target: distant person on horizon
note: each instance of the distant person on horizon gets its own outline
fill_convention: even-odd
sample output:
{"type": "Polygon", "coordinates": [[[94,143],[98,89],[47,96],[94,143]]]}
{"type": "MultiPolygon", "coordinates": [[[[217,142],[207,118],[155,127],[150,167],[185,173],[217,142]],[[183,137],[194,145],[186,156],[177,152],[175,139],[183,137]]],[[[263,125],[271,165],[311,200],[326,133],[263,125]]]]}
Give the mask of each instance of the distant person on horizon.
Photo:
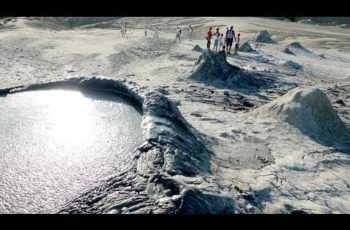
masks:
{"type": "Polygon", "coordinates": [[[121,24],[121,32],[123,38],[124,36],[124,26],[125,25],[121,24]]]}
{"type": "Polygon", "coordinates": [[[159,39],[158,32],[158,27],[155,27],[154,33],[154,37],[155,39],[159,39]]]}
{"type": "Polygon", "coordinates": [[[213,51],[216,51],[217,53],[219,44],[220,36],[219,28],[217,28],[215,33],[214,34],[214,44],[213,51]]]}
{"type": "Polygon", "coordinates": [[[207,45],[207,49],[210,49],[211,41],[213,35],[212,31],[212,27],[209,27],[209,29],[207,33],[206,34],[207,45]]]}
{"type": "Polygon", "coordinates": [[[126,39],[127,37],[127,28],[125,23],[124,25],[124,32],[126,39]]]}
{"type": "Polygon", "coordinates": [[[236,38],[235,47],[234,54],[238,54],[237,50],[238,51],[239,50],[240,38],[240,34],[239,32],[236,38]]]}
{"type": "Polygon", "coordinates": [[[147,39],[147,25],[145,28],[144,35],[147,39]]]}
{"type": "Polygon", "coordinates": [[[176,37],[175,41],[178,42],[176,41],[180,42],[181,29],[178,27],[177,26],[176,33],[176,37]]]}
{"type": "Polygon", "coordinates": [[[192,41],[193,35],[193,29],[191,25],[190,24],[188,29],[189,37],[188,39],[190,40],[188,41],[192,41]]]}
{"type": "Polygon", "coordinates": [[[230,54],[232,45],[233,43],[233,39],[235,39],[235,33],[233,29],[233,25],[232,27],[231,25],[230,30],[229,29],[226,33],[226,48],[227,54],[230,54]]]}

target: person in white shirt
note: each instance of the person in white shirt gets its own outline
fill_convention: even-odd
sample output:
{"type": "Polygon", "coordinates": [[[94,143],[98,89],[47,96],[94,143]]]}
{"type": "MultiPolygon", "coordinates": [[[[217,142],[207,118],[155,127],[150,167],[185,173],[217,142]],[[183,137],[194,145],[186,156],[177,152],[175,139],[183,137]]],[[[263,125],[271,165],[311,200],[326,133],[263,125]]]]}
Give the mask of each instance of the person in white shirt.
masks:
{"type": "Polygon", "coordinates": [[[220,36],[219,28],[217,28],[215,33],[214,34],[214,44],[213,51],[215,50],[217,53],[219,44],[220,36]]]}
{"type": "Polygon", "coordinates": [[[225,43],[224,38],[224,34],[221,34],[219,41],[219,52],[223,46],[224,48],[225,43]]]}

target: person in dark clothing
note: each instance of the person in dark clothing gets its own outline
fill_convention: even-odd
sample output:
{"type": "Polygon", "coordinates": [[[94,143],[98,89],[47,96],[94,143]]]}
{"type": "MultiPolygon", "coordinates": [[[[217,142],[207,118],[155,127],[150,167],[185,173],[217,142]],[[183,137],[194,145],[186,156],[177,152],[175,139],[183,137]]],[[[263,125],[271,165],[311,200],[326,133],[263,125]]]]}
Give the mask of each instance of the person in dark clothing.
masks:
{"type": "Polygon", "coordinates": [[[233,26],[231,26],[230,31],[229,29],[226,33],[226,49],[228,50],[226,50],[229,55],[230,53],[233,42],[233,39],[237,39],[235,37],[235,33],[233,29],[233,26]]]}

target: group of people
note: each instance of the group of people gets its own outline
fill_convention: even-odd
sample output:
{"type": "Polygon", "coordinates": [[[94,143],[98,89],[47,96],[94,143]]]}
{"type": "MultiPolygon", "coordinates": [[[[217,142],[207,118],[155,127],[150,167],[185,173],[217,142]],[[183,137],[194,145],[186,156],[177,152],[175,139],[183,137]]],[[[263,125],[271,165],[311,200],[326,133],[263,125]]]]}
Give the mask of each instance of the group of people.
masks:
{"type": "Polygon", "coordinates": [[[238,33],[236,37],[235,32],[232,25],[230,29],[226,28],[226,34],[220,33],[220,29],[216,27],[216,31],[214,34],[212,31],[212,27],[210,27],[206,35],[207,44],[207,48],[210,49],[212,39],[214,39],[214,42],[213,51],[219,52],[217,51],[224,51],[228,54],[231,54],[231,48],[234,40],[235,42],[234,54],[236,54],[239,49],[240,39],[240,34],[238,33]]]}
{"type": "MultiPolygon", "coordinates": [[[[231,25],[230,29],[226,27],[226,33],[220,33],[220,28],[216,28],[216,30],[213,34],[212,27],[210,27],[206,34],[207,46],[209,50],[213,39],[214,41],[213,51],[223,51],[227,53],[227,54],[231,54],[231,49],[233,45],[233,42],[235,42],[234,50],[234,54],[236,54],[239,49],[240,39],[240,34],[238,33],[236,37],[235,31],[231,25]]],[[[180,27],[177,27],[175,33],[175,42],[180,42],[181,40],[181,35],[182,31],[180,27]]],[[[194,29],[191,25],[189,25],[188,30],[188,40],[192,42],[194,29]]],[[[122,24],[121,27],[122,37],[127,37],[127,35],[126,24],[122,24]]],[[[157,39],[159,38],[159,28],[155,26],[154,31],[154,38],[157,39]]],[[[149,27],[145,26],[144,35],[146,38],[148,35],[148,28],[149,27]]]]}

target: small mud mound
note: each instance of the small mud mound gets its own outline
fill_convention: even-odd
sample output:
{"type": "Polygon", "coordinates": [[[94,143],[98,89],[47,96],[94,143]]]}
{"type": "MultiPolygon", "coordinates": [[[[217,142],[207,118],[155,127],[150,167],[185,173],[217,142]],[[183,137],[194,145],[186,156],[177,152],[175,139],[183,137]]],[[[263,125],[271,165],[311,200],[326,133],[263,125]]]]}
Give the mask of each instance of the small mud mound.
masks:
{"type": "Polygon", "coordinates": [[[340,119],[333,109],[329,100],[325,94],[320,89],[314,88],[297,88],[290,91],[283,96],[257,109],[252,112],[253,116],[261,118],[267,118],[271,117],[282,121],[286,121],[296,127],[309,136],[324,145],[338,147],[343,150],[350,151],[350,131],[340,119]]]}
{"type": "Polygon", "coordinates": [[[284,66],[286,66],[293,69],[300,70],[304,68],[299,64],[293,61],[290,60],[286,62],[285,61],[284,66]]]}
{"type": "Polygon", "coordinates": [[[295,55],[295,53],[291,51],[287,46],[282,52],[287,53],[285,54],[295,55]]]}
{"type": "Polygon", "coordinates": [[[255,42],[263,43],[276,44],[278,43],[270,37],[272,36],[268,33],[268,31],[266,30],[262,30],[264,31],[261,31],[256,35],[255,42]]]}
{"type": "Polygon", "coordinates": [[[254,52],[256,51],[254,45],[248,42],[245,42],[239,49],[240,51],[245,52],[254,52]]]}
{"type": "Polygon", "coordinates": [[[298,49],[307,53],[312,53],[311,51],[307,49],[298,42],[293,42],[288,46],[290,47],[294,47],[292,48],[298,49]]]}
{"type": "Polygon", "coordinates": [[[203,50],[202,49],[199,45],[195,45],[192,49],[193,51],[202,52],[203,50]]]}
{"type": "Polygon", "coordinates": [[[239,87],[240,88],[260,88],[271,84],[273,80],[270,78],[264,78],[264,76],[256,73],[249,72],[238,67],[230,64],[227,62],[225,52],[214,53],[209,50],[205,50],[196,63],[198,66],[194,73],[191,76],[191,78],[201,82],[210,83],[217,86],[223,86],[233,88],[239,87]]]}

